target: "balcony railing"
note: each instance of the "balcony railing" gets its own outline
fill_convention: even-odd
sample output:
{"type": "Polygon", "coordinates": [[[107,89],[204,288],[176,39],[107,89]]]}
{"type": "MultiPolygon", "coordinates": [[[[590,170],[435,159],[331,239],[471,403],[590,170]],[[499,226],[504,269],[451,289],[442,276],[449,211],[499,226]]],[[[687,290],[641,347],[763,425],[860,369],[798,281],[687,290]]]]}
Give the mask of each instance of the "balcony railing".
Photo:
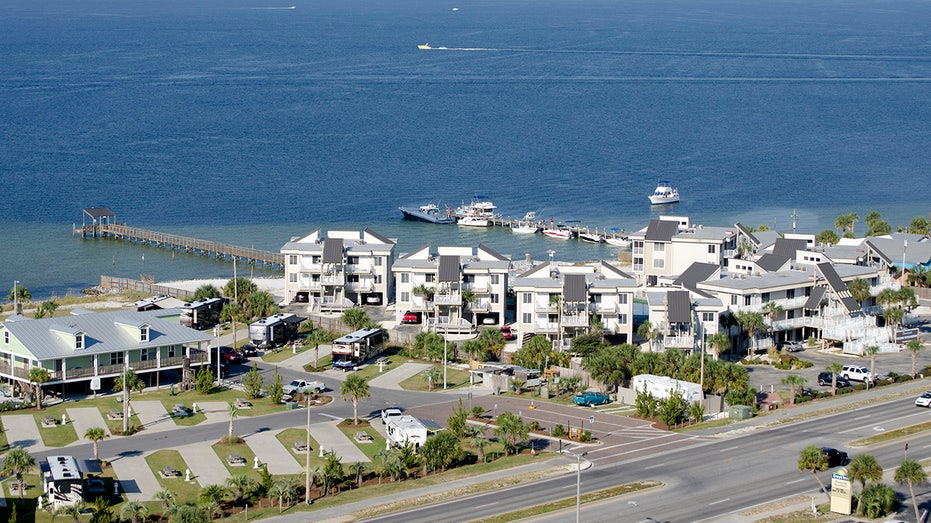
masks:
{"type": "Polygon", "coordinates": [[[359,282],[351,282],[346,284],[347,289],[352,291],[363,292],[371,291],[373,288],[373,283],[370,281],[363,281],[359,282]]]}
{"type": "Polygon", "coordinates": [[[558,306],[554,304],[536,302],[534,308],[535,312],[557,312],[558,306]]]}
{"type": "Polygon", "coordinates": [[[324,285],[337,285],[341,286],[344,285],[344,278],[342,274],[338,275],[329,275],[321,277],[321,283],[324,285]]]}
{"type": "Polygon", "coordinates": [[[558,332],[559,328],[559,324],[555,322],[536,322],[534,325],[534,332],[539,333],[554,333],[558,332]]]}
{"type": "Polygon", "coordinates": [[[490,285],[486,283],[472,283],[464,285],[464,288],[478,294],[485,294],[490,293],[491,289],[490,285]]]}
{"type": "Polygon", "coordinates": [[[462,299],[461,294],[457,293],[452,293],[448,294],[435,294],[433,300],[435,304],[440,305],[458,305],[462,303],[462,299]]]}
{"type": "Polygon", "coordinates": [[[561,318],[561,324],[566,327],[572,327],[587,326],[589,322],[588,316],[584,315],[562,315],[561,318]]]}
{"type": "Polygon", "coordinates": [[[665,336],[663,339],[663,344],[664,348],[694,348],[695,344],[695,336],[665,336]]]}
{"type": "Polygon", "coordinates": [[[594,313],[601,314],[610,314],[614,313],[619,312],[620,308],[619,304],[613,303],[594,303],[590,305],[590,311],[594,313]]]}

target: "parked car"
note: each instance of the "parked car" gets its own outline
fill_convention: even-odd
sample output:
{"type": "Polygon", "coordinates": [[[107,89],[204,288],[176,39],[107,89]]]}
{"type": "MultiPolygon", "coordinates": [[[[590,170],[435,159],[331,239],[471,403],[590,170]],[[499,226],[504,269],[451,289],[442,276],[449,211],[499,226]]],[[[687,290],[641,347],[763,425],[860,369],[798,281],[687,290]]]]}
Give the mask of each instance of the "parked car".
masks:
{"type": "MultiPolygon", "coordinates": [[[[833,374],[829,372],[821,372],[818,376],[817,381],[819,385],[824,386],[831,386],[832,382],[833,374]]],[[[842,375],[838,374],[836,378],[836,383],[837,387],[851,387],[851,383],[847,378],[842,375]]]]}
{"type": "Polygon", "coordinates": [[[931,408],[931,391],[927,391],[924,393],[915,400],[915,405],[928,408],[931,408]]]}
{"type": "Polygon", "coordinates": [[[220,349],[220,358],[226,362],[234,364],[238,364],[243,362],[243,356],[237,351],[231,347],[226,346],[222,346],[220,349]]]}
{"type": "Polygon", "coordinates": [[[826,447],[821,449],[823,454],[827,458],[829,467],[842,466],[848,463],[848,455],[846,452],[831,448],[826,447]]]}
{"type": "Polygon", "coordinates": [[[573,402],[578,405],[586,405],[592,407],[596,405],[602,405],[607,403],[611,400],[608,395],[600,392],[592,391],[588,391],[580,394],[576,394],[573,398],[573,402]]]}
{"type": "Polygon", "coordinates": [[[787,341],[782,344],[782,350],[786,352],[797,352],[805,350],[804,342],[796,341],[787,341]]]}
{"type": "Polygon", "coordinates": [[[282,388],[282,392],[285,394],[290,395],[297,393],[317,391],[322,391],[326,388],[323,383],[319,381],[294,380],[282,388]]]}
{"type": "Polygon", "coordinates": [[[854,381],[867,382],[871,383],[875,381],[875,377],[871,372],[869,368],[855,365],[845,365],[840,374],[849,380],[854,381]]]}
{"type": "Polygon", "coordinates": [[[502,335],[505,340],[514,340],[516,337],[512,331],[510,325],[503,325],[500,329],[502,335]]]}
{"type": "Polygon", "coordinates": [[[421,321],[420,317],[420,313],[417,313],[409,311],[403,315],[402,319],[402,323],[407,324],[417,324],[421,321]]]}
{"type": "Polygon", "coordinates": [[[242,354],[246,357],[258,356],[258,349],[255,345],[250,342],[245,344],[241,348],[242,354]]]}

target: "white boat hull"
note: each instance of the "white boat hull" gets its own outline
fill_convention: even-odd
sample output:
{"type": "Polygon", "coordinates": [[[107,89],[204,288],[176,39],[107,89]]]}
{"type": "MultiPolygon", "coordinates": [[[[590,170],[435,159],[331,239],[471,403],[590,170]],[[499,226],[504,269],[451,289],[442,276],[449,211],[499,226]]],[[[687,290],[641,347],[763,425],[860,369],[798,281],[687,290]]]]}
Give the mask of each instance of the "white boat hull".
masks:
{"type": "Polygon", "coordinates": [[[479,218],[473,217],[466,217],[461,219],[457,222],[459,226],[478,227],[490,227],[490,221],[486,219],[479,218]]]}
{"type": "Polygon", "coordinates": [[[517,227],[512,227],[511,229],[512,233],[517,234],[534,234],[538,232],[539,228],[531,226],[519,226],[517,227]]]}
{"type": "Polygon", "coordinates": [[[602,243],[604,240],[600,235],[588,233],[580,233],[578,238],[582,241],[590,243],[602,243]]]}
{"type": "Polygon", "coordinates": [[[543,234],[551,238],[563,240],[567,240],[571,238],[571,234],[567,231],[557,230],[544,230],[543,234]]]}
{"type": "Polygon", "coordinates": [[[630,240],[622,238],[606,238],[604,241],[610,245],[623,248],[627,248],[631,246],[630,240]]]}
{"type": "Polygon", "coordinates": [[[679,197],[677,194],[674,196],[652,196],[654,195],[649,196],[650,202],[654,205],[675,203],[679,202],[679,197]]]}

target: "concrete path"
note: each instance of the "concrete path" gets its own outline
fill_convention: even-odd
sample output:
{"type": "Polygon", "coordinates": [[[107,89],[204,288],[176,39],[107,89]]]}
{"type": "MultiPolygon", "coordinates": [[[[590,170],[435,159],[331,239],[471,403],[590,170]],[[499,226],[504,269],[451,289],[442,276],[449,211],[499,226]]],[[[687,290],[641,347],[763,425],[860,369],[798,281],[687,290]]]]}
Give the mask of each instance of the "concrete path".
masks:
{"type": "Polygon", "coordinates": [[[229,418],[229,403],[213,401],[205,401],[203,402],[197,402],[198,410],[204,412],[206,419],[205,423],[223,422],[228,424],[229,418]]]}
{"type": "Polygon", "coordinates": [[[311,434],[318,443],[319,446],[326,451],[334,451],[338,456],[342,457],[342,462],[346,464],[354,462],[370,462],[371,460],[348,438],[336,427],[340,421],[330,421],[332,422],[318,423],[311,425],[311,434]]]}
{"type": "Polygon", "coordinates": [[[31,414],[21,415],[4,415],[0,418],[10,446],[23,448],[27,450],[31,453],[36,453],[49,450],[44,444],[40,434],[40,429],[35,419],[31,414]]]}
{"type": "Polygon", "coordinates": [[[111,461],[114,472],[119,479],[121,487],[130,501],[146,501],[153,500],[155,493],[162,488],[157,479],[146,461],[144,455],[130,455],[132,456],[123,455],[111,461]]]}
{"type": "Polygon", "coordinates": [[[131,402],[131,406],[142,424],[146,431],[174,430],[178,427],[171,419],[169,414],[161,402],[157,401],[140,401],[136,400],[131,402]]]}
{"type": "Polygon", "coordinates": [[[282,445],[276,436],[280,431],[262,431],[251,435],[244,439],[261,463],[267,463],[268,471],[272,474],[299,474],[304,472],[302,465],[297,462],[293,453],[282,445]]]}
{"type": "MultiPolygon", "coordinates": [[[[310,363],[313,363],[317,356],[317,351],[316,353],[312,346],[310,349],[298,354],[292,356],[282,361],[277,363],[277,365],[291,369],[303,371],[303,366],[310,363]]],[[[319,347],[319,358],[322,359],[331,354],[332,350],[332,346],[329,344],[321,344],[319,347]]],[[[285,348],[284,351],[290,351],[290,349],[285,348]]]]}
{"type": "Polygon", "coordinates": [[[108,436],[112,435],[100,411],[95,407],[87,407],[83,408],[67,408],[66,412],[76,432],[79,439],[79,443],[85,443],[88,441],[83,437],[89,428],[102,428],[108,436]]]}
{"type": "Polygon", "coordinates": [[[225,485],[227,477],[230,477],[230,472],[208,443],[203,442],[182,446],[177,448],[181,456],[192,472],[192,476],[202,487],[214,484],[225,485]]]}
{"type": "Polygon", "coordinates": [[[413,376],[431,367],[431,364],[417,363],[405,363],[386,373],[380,375],[370,380],[369,387],[392,389],[397,390],[403,390],[399,385],[400,382],[413,376]]]}

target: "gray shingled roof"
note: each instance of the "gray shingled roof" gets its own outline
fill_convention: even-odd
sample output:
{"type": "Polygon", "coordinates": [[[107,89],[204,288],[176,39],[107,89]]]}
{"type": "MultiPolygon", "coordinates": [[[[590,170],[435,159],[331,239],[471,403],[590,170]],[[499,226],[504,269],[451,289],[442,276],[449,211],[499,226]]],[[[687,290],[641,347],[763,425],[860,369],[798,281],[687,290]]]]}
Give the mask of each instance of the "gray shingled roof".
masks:
{"type": "Polygon", "coordinates": [[[807,241],[802,239],[792,239],[778,238],[775,242],[773,250],[773,254],[779,256],[786,257],[794,259],[797,251],[801,250],[803,251],[807,250],[807,241]]]}
{"type": "Polygon", "coordinates": [[[860,305],[852,296],[847,286],[843,281],[835,270],[832,264],[828,263],[819,263],[817,267],[828,283],[831,288],[840,300],[848,312],[852,313],[860,310],[860,305]]]}
{"type": "Polygon", "coordinates": [[[678,230],[678,223],[673,221],[663,220],[651,220],[647,228],[645,235],[645,241],[651,241],[670,242],[672,238],[678,230]]]}
{"type": "Polygon", "coordinates": [[[808,299],[804,304],[804,308],[812,310],[819,309],[824,295],[826,291],[826,287],[822,286],[818,286],[813,288],[811,293],[808,299]]]}
{"type": "Polygon", "coordinates": [[[460,261],[459,256],[451,255],[441,255],[439,259],[438,282],[460,282],[462,278],[460,272],[460,261]]]}
{"type": "Polygon", "coordinates": [[[747,236],[751,243],[756,247],[760,247],[760,240],[754,236],[754,235],[749,229],[739,222],[734,225],[746,236],[747,236]]]}
{"type": "Polygon", "coordinates": [[[787,262],[789,262],[794,257],[775,255],[777,254],[764,254],[754,263],[762,269],[768,272],[775,272],[784,268],[787,262]]]}
{"type": "Polygon", "coordinates": [[[696,290],[697,283],[708,279],[717,272],[721,268],[716,264],[711,264],[707,263],[695,262],[686,269],[674,282],[675,285],[679,285],[687,289],[696,290]]]}
{"type": "Polygon", "coordinates": [[[214,337],[209,333],[199,331],[182,326],[179,321],[180,309],[169,309],[140,312],[115,311],[9,322],[2,325],[39,360],[44,360],[88,354],[101,353],[213,341],[214,337]],[[138,333],[125,326],[140,326],[145,324],[149,325],[149,342],[140,342],[138,333]],[[70,335],[81,331],[85,336],[85,349],[74,350],[74,341],[70,335]]]}

